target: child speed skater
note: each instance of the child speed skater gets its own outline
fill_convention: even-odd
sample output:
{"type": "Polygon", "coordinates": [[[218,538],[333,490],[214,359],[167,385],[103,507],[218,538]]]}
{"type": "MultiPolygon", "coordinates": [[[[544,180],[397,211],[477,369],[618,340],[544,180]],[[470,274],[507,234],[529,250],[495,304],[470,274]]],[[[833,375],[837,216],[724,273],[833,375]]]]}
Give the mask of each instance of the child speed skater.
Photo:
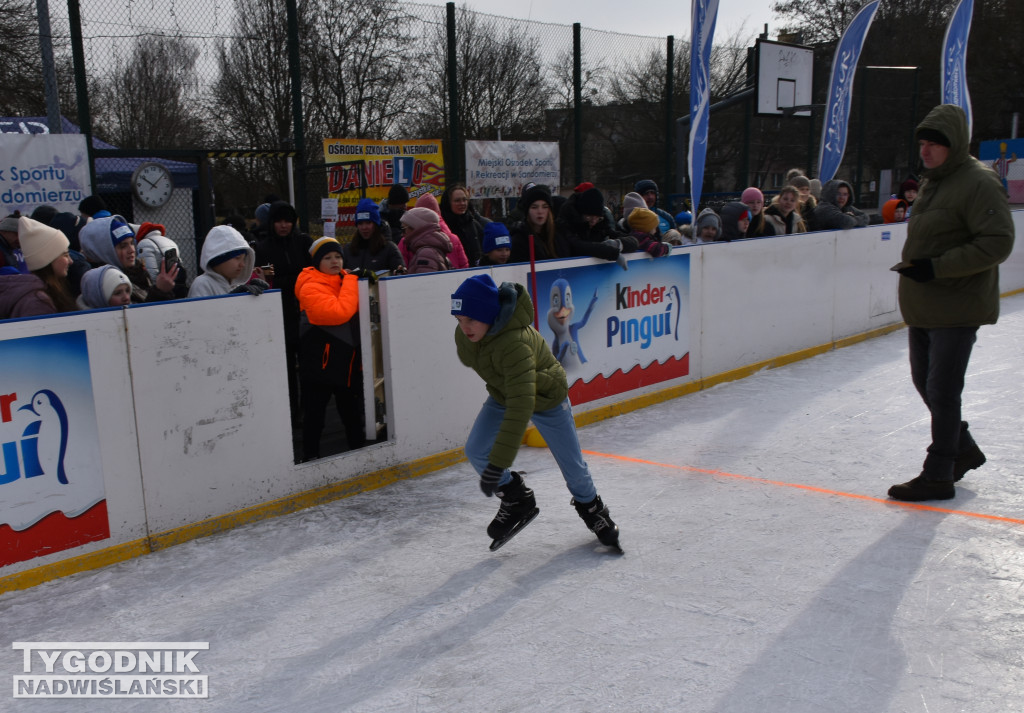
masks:
{"type": "Polygon", "coordinates": [[[493,540],[491,550],[497,549],[529,523],[538,512],[533,491],[527,487],[521,473],[510,470],[531,418],[543,436],[563,475],[577,513],[602,544],[619,549],[619,530],[597,492],[582,454],[569,401],[566,374],[533,324],[534,306],[524,286],[506,281],[499,286],[485,273],[467,278],[451,296],[451,312],[459,323],[454,335],[460,362],[476,371],[486,384],[488,396],[473,425],[464,448],[468,459],[480,477],[480,487],[486,496],[497,494],[501,501],[498,512],[486,531],[493,540]]]}

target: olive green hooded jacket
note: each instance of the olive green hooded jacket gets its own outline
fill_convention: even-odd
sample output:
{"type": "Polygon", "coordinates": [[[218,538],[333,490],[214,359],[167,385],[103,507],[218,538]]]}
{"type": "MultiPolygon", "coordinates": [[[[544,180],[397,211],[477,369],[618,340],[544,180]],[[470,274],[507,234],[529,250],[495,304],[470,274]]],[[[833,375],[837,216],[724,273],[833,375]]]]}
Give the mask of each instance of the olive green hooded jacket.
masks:
{"type": "Polygon", "coordinates": [[[902,253],[903,260],[930,259],[936,279],[922,283],[903,276],[899,277],[899,302],[904,321],[910,326],[929,328],[981,326],[996,323],[999,312],[999,282],[998,265],[1010,255],[1014,240],[1014,227],[1005,190],[994,172],[969,154],[969,137],[966,116],[960,107],[948,104],[935,107],[916,128],[937,130],[951,141],[948,157],[940,166],[924,171],[919,195],[914,204],[902,253]]]}
{"type": "Polygon", "coordinates": [[[457,327],[455,334],[458,357],[463,364],[475,370],[485,382],[488,393],[506,409],[502,422],[489,458],[490,463],[504,469],[512,465],[533,412],[553,409],[567,399],[568,389],[565,372],[540,334],[533,327],[534,307],[525,287],[517,283],[503,282],[499,288],[499,314],[488,333],[478,342],[471,342],[457,327]]]}

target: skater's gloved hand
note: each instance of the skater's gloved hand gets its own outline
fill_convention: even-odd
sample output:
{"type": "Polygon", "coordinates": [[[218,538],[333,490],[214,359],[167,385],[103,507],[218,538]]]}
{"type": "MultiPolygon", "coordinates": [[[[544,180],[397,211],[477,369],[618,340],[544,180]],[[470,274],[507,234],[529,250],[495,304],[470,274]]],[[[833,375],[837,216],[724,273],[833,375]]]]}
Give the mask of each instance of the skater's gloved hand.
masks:
{"type": "Polygon", "coordinates": [[[480,477],[480,487],[483,493],[488,497],[492,496],[497,488],[503,469],[489,463],[484,470],[480,477]]]}
{"type": "Polygon", "coordinates": [[[910,261],[911,265],[897,270],[900,274],[919,282],[927,282],[935,278],[935,274],[931,259],[914,259],[910,261]]]}

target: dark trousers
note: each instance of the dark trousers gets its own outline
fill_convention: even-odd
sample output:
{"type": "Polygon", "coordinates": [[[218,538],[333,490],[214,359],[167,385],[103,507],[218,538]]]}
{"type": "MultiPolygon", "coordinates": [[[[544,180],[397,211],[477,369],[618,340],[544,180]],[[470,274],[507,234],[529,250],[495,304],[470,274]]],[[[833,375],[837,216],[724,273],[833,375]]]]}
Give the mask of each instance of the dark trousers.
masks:
{"type": "Polygon", "coordinates": [[[303,419],[302,427],[304,459],[320,458],[320,442],[325,423],[326,410],[332,395],[344,429],[349,449],[361,448],[366,444],[362,384],[362,378],[355,377],[350,385],[338,386],[306,380],[302,381],[302,397],[303,419]]]}
{"type": "Polygon", "coordinates": [[[953,482],[953,467],[961,445],[961,397],[970,356],[978,327],[946,328],[928,328],[909,327],[909,358],[913,383],[931,413],[931,439],[922,473],[929,480],[953,482]]]}

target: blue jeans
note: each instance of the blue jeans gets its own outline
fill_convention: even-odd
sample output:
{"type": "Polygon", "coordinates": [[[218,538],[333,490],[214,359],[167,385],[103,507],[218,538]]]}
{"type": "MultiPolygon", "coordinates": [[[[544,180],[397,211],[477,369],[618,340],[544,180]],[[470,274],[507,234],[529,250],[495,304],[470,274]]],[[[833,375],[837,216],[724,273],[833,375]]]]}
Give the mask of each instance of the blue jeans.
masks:
{"type": "MultiPolygon", "coordinates": [[[[570,403],[567,397],[560,405],[548,410],[536,412],[532,415],[532,421],[545,440],[562,473],[569,491],[578,503],[590,503],[598,494],[581,451],[570,403]]],[[[469,434],[465,448],[466,457],[479,475],[489,463],[489,457],[506,409],[492,397],[488,397],[481,409],[469,434]]],[[[499,481],[499,487],[511,481],[511,472],[506,468],[499,481]]]]}
{"type": "Polygon", "coordinates": [[[952,482],[954,462],[960,450],[961,416],[961,398],[967,367],[978,328],[974,327],[928,329],[917,327],[909,327],[909,356],[913,383],[930,411],[932,441],[928,448],[922,472],[930,480],[952,482]]]}

